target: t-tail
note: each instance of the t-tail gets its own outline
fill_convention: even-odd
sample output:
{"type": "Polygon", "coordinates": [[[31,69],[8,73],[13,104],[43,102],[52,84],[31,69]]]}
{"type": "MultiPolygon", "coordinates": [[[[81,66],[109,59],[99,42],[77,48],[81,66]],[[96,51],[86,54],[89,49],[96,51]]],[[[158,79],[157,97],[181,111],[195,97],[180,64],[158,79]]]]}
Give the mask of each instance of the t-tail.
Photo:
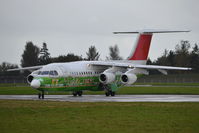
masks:
{"type": "Polygon", "coordinates": [[[115,34],[139,34],[135,43],[134,47],[131,52],[128,58],[128,60],[135,61],[139,64],[146,64],[146,62],[148,58],[149,51],[152,38],[154,32],[155,33],[167,33],[184,32],[189,32],[189,30],[180,30],[176,31],[172,30],[141,30],[143,31],[127,32],[112,32],[115,34]]]}

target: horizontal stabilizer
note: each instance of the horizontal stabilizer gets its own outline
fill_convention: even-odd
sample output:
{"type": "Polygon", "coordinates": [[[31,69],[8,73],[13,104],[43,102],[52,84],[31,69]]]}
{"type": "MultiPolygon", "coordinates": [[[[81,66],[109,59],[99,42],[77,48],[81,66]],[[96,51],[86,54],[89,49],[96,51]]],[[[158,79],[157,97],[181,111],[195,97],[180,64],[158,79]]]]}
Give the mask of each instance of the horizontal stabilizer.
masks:
{"type": "Polygon", "coordinates": [[[156,33],[170,33],[183,32],[190,32],[190,30],[142,30],[138,31],[126,32],[112,32],[115,34],[133,34],[144,33],[148,34],[147,33],[149,34],[156,33]]]}

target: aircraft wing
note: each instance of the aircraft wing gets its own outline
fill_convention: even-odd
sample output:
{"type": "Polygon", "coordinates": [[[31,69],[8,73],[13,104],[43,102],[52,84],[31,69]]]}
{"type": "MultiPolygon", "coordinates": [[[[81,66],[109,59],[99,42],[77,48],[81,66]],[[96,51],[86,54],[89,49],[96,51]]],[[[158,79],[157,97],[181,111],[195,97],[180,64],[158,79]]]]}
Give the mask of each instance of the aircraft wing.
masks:
{"type": "Polygon", "coordinates": [[[146,69],[150,69],[165,70],[192,70],[192,68],[182,67],[177,67],[167,66],[151,65],[144,65],[134,64],[127,62],[128,63],[120,62],[122,63],[118,62],[111,61],[109,62],[105,62],[101,61],[103,62],[94,62],[89,65],[95,66],[99,66],[110,67],[114,67],[129,68],[137,68],[146,69]]]}
{"type": "Polygon", "coordinates": [[[9,69],[6,71],[14,71],[27,70],[35,70],[39,69],[43,67],[43,65],[39,65],[41,66],[34,66],[21,68],[9,69]]]}
{"type": "Polygon", "coordinates": [[[150,69],[158,69],[171,70],[192,70],[192,68],[180,67],[164,66],[152,65],[135,65],[135,68],[139,68],[150,69]]]}

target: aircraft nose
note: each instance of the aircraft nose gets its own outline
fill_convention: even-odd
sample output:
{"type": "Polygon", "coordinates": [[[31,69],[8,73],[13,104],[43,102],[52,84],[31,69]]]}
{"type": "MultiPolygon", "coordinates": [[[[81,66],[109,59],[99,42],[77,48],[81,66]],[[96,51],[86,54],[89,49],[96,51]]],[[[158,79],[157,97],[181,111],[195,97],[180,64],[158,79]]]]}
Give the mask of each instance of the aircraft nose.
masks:
{"type": "Polygon", "coordinates": [[[41,84],[39,80],[35,79],[33,79],[30,85],[32,87],[36,89],[40,87],[41,84]]]}

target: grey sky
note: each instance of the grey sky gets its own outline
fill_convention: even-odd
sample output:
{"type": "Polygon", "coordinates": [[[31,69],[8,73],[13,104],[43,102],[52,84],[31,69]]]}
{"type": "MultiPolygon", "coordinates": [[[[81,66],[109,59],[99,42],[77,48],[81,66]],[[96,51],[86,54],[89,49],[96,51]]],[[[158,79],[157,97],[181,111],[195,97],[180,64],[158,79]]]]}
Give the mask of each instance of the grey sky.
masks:
{"type": "Polygon", "coordinates": [[[88,49],[90,45],[95,45],[97,49],[101,54],[100,58],[105,59],[109,52],[108,47],[118,44],[120,51],[120,55],[124,58],[126,58],[132,49],[136,35],[113,35],[112,31],[131,31],[145,28],[148,29],[169,29],[180,30],[189,29],[193,31],[189,33],[167,34],[155,34],[153,37],[152,44],[149,55],[150,58],[155,59],[160,56],[165,48],[170,49],[174,49],[175,45],[182,39],[188,40],[192,43],[199,42],[199,19],[198,14],[199,0],[0,0],[0,62],[6,61],[8,62],[20,64],[20,61],[26,41],[31,41],[41,47],[44,41],[48,44],[49,51],[53,57],[71,52],[85,57],[88,49]]]}

